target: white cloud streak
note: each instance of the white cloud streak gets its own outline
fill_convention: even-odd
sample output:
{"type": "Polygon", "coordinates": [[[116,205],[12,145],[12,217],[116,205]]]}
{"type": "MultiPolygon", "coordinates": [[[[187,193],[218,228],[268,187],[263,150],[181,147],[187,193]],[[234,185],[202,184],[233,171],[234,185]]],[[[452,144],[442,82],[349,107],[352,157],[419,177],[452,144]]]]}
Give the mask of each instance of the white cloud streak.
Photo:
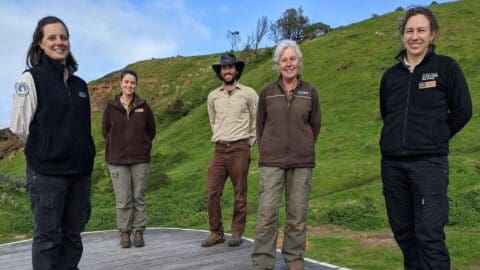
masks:
{"type": "Polygon", "coordinates": [[[98,1],[92,0],[55,2],[43,0],[37,1],[13,1],[0,3],[0,35],[3,41],[0,56],[2,63],[0,67],[0,87],[4,95],[0,95],[0,128],[8,127],[10,114],[14,82],[18,78],[25,68],[25,56],[37,21],[44,16],[51,15],[59,17],[66,23],[70,33],[71,50],[80,65],[78,74],[87,81],[95,79],[114,70],[120,69],[131,63],[145,59],[166,57],[179,54],[183,43],[193,40],[200,41],[207,41],[211,39],[211,30],[197,19],[195,14],[187,7],[183,1],[130,1],[98,1]]]}

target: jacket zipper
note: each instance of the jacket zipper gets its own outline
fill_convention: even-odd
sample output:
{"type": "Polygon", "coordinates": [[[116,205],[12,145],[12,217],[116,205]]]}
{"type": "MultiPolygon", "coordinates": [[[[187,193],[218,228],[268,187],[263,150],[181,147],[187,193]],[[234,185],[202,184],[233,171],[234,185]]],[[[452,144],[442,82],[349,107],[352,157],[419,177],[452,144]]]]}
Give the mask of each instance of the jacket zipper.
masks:
{"type": "MultiPolygon", "coordinates": [[[[129,123],[130,122],[129,119],[130,114],[129,110],[124,108],[126,113],[127,118],[126,131],[126,132],[130,132],[129,123]]],[[[130,144],[127,144],[128,163],[130,164],[132,163],[131,158],[130,144]]]]}
{"type": "MultiPolygon", "coordinates": [[[[71,94],[71,90],[69,86],[68,85],[67,81],[64,81],[65,89],[67,94],[67,98],[70,106],[69,107],[72,111],[72,113],[75,120],[76,117],[76,109],[74,105],[73,98],[71,94]]],[[[79,149],[78,148],[77,150],[78,144],[74,144],[74,151],[76,151],[75,155],[79,155],[80,153],[79,149]]],[[[75,130],[72,131],[73,136],[76,137],[79,136],[77,131],[75,130]]],[[[74,138],[74,141],[79,141],[75,138],[74,138]]],[[[78,157],[76,158],[80,158],[82,157],[78,157]]],[[[74,126],[73,124],[72,128],[74,126]]]]}
{"type": "Polygon", "coordinates": [[[403,125],[403,129],[402,134],[403,134],[402,139],[403,145],[405,148],[406,151],[407,142],[406,144],[407,128],[407,126],[409,110],[409,103],[411,88],[411,84],[413,75],[415,72],[409,74],[408,88],[407,91],[406,101],[405,116],[403,125]]]}
{"type": "MultiPolygon", "coordinates": [[[[133,103],[132,106],[129,111],[128,109],[122,108],[126,111],[127,121],[126,132],[131,132],[131,130],[129,126],[130,124],[130,116],[135,109],[139,107],[138,105],[136,106],[135,107],[133,103]]],[[[129,164],[132,164],[131,153],[131,147],[129,143],[127,147],[128,158],[129,160],[129,164]]],[[[128,137],[130,137],[129,135],[128,137]]]]}
{"type": "MultiPolygon", "coordinates": [[[[289,124],[287,123],[290,123],[290,106],[291,102],[288,100],[288,96],[286,94],[285,96],[287,104],[287,108],[286,112],[287,114],[286,119],[287,117],[286,133],[285,152],[285,157],[289,156],[288,155],[289,137],[289,124]]],[[[287,159],[284,159],[284,166],[286,169],[287,165],[287,159]]],[[[293,101],[293,96],[292,98],[292,103],[293,101]]]]}

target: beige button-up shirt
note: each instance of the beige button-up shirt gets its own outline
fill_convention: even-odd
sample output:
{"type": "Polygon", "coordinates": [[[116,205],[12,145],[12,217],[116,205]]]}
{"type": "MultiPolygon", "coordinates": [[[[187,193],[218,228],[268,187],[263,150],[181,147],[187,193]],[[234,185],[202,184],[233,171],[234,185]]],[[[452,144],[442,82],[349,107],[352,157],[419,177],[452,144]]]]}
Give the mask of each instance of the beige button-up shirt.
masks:
{"type": "Polygon", "coordinates": [[[207,102],[210,125],[213,133],[211,140],[213,142],[225,141],[230,142],[248,138],[250,146],[253,146],[256,140],[256,115],[258,100],[258,94],[251,88],[238,83],[237,82],[236,87],[230,94],[221,86],[211,92],[208,96],[207,102]]]}

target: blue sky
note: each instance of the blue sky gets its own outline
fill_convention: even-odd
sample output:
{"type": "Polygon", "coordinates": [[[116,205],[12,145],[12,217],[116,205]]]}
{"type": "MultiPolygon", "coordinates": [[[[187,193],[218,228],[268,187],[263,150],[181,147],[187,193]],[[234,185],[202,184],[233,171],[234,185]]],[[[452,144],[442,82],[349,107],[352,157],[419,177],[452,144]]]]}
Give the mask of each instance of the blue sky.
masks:
{"type": "MultiPolygon", "coordinates": [[[[37,1],[12,0],[0,2],[0,34],[2,38],[0,54],[0,90],[0,129],[8,127],[15,81],[25,69],[25,55],[37,22],[42,16],[53,15],[60,17],[68,25],[71,36],[71,50],[80,65],[77,74],[88,82],[127,65],[140,60],[181,55],[186,56],[222,52],[230,49],[225,35],[230,30],[239,32],[243,41],[255,28],[258,17],[265,16],[271,21],[277,20],[287,8],[303,7],[304,15],[308,16],[311,23],[322,22],[334,27],[343,26],[370,18],[374,14],[380,15],[394,11],[398,6],[429,5],[434,0],[327,0],[301,0],[297,1],[275,0],[221,1],[175,0],[143,1],[139,0],[123,1],[82,0],[72,1],[67,0],[59,1],[35,0],[37,1]]],[[[271,45],[271,41],[266,38],[263,45],[271,45]]],[[[440,4],[449,0],[435,0],[440,4]]]]}

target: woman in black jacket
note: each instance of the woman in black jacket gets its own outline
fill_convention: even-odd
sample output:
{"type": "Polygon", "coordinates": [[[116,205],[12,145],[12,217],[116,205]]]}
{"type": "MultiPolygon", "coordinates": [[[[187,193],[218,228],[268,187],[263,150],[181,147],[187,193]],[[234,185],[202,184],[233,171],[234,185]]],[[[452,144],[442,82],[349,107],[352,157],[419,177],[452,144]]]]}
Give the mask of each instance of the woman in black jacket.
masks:
{"type": "Polygon", "coordinates": [[[69,31],[63,21],[56,17],[48,16],[39,21],[27,54],[27,69],[15,83],[15,92],[10,129],[25,143],[25,154],[27,163],[26,176],[26,187],[30,197],[35,227],[33,236],[32,253],[33,269],[77,269],[83,250],[80,234],[84,229],[90,215],[90,193],[91,175],[95,153],[90,124],[90,105],[87,85],[83,80],[73,74],[77,69],[77,64],[70,51],[69,31]]]}
{"type": "Polygon", "coordinates": [[[389,221],[396,240],[403,253],[405,269],[450,269],[450,260],[445,241],[444,227],[447,223],[449,210],[447,193],[448,181],[448,141],[470,120],[472,113],[472,106],[468,87],[461,70],[456,62],[450,57],[435,54],[433,42],[439,28],[434,14],[427,7],[414,7],[407,10],[399,28],[404,48],[397,56],[398,63],[386,71],[382,79],[380,89],[380,111],[384,123],[380,141],[382,156],[381,169],[383,188],[389,221]]]}

